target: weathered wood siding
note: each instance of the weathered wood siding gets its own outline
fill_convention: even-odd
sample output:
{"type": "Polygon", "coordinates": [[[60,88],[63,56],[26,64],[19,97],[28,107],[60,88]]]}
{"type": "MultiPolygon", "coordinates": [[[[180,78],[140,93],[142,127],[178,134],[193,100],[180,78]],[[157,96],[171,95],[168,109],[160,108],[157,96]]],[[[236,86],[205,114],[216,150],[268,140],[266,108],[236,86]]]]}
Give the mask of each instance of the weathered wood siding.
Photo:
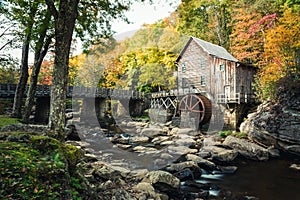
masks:
{"type": "Polygon", "coordinates": [[[236,69],[237,63],[235,62],[226,60],[210,55],[206,52],[198,45],[192,40],[185,51],[178,63],[178,75],[179,89],[189,88],[194,87],[198,89],[202,93],[206,95],[209,99],[214,100],[216,99],[218,94],[225,94],[225,87],[229,87],[227,89],[230,93],[231,98],[235,96],[236,90],[236,69]],[[204,76],[205,82],[205,86],[201,80],[204,76]]]}
{"type": "Polygon", "coordinates": [[[197,88],[202,92],[210,92],[210,87],[208,87],[212,81],[210,76],[211,72],[210,62],[209,55],[193,41],[192,40],[190,44],[187,48],[181,59],[179,60],[178,67],[178,75],[179,89],[186,89],[193,86],[197,88]],[[206,85],[201,85],[201,76],[205,76],[205,79],[206,85]]]}
{"type": "Polygon", "coordinates": [[[237,67],[237,76],[237,84],[236,89],[237,87],[237,92],[249,95],[253,95],[253,88],[254,76],[256,72],[256,69],[253,67],[248,66],[241,64],[237,67]]]}

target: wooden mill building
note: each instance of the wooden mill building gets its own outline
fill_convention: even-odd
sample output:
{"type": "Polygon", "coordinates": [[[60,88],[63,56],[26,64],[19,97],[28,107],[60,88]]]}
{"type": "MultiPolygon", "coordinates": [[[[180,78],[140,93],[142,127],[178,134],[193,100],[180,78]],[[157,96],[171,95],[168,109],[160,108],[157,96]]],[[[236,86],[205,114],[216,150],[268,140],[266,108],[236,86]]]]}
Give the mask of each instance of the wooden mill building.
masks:
{"type": "Polygon", "coordinates": [[[237,128],[237,127],[245,115],[246,109],[250,102],[253,94],[252,84],[254,79],[255,69],[253,66],[247,65],[240,62],[229,53],[225,48],[191,36],[190,38],[176,60],[178,68],[177,76],[178,82],[177,90],[180,97],[179,111],[182,113],[186,111],[191,112],[196,112],[200,108],[200,121],[207,122],[214,119],[214,113],[211,114],[209,110],[213,109],[214,105],[222,105],[226,108],[224,116],[225,124],[232,128],[237,128]]]}

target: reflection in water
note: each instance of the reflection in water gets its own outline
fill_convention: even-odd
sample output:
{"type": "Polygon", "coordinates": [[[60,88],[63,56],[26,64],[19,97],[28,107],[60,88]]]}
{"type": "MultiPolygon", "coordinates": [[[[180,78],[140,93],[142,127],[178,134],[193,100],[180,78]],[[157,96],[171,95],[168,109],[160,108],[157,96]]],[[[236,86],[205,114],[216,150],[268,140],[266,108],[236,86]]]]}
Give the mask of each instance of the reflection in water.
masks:
{"type": "MultiPolygon", "coordinates": [[[[230,191],[234,194],[245,196],[254,196],[262,200],[267,200],[300,199],[300,172],[289,168],[291,164],[296,163],[300,164],[300,158],[286,159],[278,159],[265,162],[245,161],[239,163],[237,172],[234,174],[215,175],[205,174],[196,182],[205,183],[210,183],[218,186],[222,189],[230,191]]],[[[214,191],[210,191],[211,195],[218,194],[218,190],[214,191]]]]}

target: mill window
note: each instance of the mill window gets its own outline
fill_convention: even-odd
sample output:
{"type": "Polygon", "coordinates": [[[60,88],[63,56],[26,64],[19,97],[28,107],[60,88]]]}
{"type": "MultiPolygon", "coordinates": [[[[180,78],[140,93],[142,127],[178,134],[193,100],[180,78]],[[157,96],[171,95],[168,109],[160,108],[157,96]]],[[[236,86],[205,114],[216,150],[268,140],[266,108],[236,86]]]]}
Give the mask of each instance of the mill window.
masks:
{"type": "Polygon", "coordinates": [[[202,69],[205,68],[205,60],[206,59],[202,58],[200,60],[200,66],[202,69]]]}
{"type": "Polygon", "coordinates": [[[225,64],[221,64],[220,67],[220,71],[225,71],[225,64]]]}
{"type": "Polygon", "coordinates": [[[203,87],[204,86],[206,85],[206,77],[203,75],[201,75],[200,79],[200,83],[203,87]]]}
{"type": "Polygon", "coordinates": [[[186,63],[184,61],[182,64],[182,72],[185,72],[186,70],[186,63]]]}

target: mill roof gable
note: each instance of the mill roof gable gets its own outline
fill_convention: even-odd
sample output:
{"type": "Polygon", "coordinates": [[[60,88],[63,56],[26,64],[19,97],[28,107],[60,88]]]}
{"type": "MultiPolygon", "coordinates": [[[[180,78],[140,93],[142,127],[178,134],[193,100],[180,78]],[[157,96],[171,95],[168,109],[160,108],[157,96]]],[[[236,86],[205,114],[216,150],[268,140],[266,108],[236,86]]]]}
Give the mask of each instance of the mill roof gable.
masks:
{"type": "Polygon", "coordinates": [[[178,62],[182,57],[189,45],[190,45],[191,41],[195,41],[198,46],[199,46],[206,52],[210,55],[223,59],[235,62],[240,62],[234,57],[224,48],[215,44],[202,40],[198,38],[192,37],[191,36],[189,40],[187,43],[184,48],[181,52],[176,61],[178,62]]]}

